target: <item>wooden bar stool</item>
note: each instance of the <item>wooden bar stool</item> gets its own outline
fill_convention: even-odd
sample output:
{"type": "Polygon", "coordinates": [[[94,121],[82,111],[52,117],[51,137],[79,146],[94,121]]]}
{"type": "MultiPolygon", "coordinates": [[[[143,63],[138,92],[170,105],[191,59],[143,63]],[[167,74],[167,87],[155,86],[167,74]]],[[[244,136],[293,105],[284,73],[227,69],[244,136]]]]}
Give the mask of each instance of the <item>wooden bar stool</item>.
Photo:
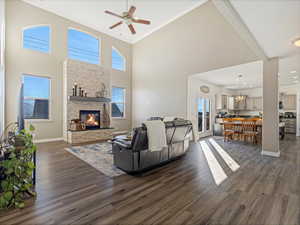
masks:
{"type": "Polygon", "coordinates": [[[250,140],[253,144],[257,143],[258,136],[257,125],[256,127],[256,122],[252,120],[246,120],[242,122],[242,135],[243,141],[246,141],[250,139],[250,140]]]}
{"type": "Polygon", "coordinates": [[[233,123],[231,122],[224,122],[224,129],[223,131],[224,141],[233,140],[234,130],[233,123]]]}

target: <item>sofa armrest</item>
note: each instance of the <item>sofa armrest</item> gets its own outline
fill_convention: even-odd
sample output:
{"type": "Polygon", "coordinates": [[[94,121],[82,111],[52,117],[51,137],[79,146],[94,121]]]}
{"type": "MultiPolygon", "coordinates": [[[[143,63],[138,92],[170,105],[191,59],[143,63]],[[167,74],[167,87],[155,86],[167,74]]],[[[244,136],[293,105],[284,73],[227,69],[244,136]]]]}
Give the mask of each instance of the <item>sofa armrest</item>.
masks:
{"type": "Polygon", "coordinates": [[[132,145],[131,147],[131,141],[128,141],[120,139],[116,139],[111,143],[118,145],[123,148],[127,149],[131,149],[132,145]]]}

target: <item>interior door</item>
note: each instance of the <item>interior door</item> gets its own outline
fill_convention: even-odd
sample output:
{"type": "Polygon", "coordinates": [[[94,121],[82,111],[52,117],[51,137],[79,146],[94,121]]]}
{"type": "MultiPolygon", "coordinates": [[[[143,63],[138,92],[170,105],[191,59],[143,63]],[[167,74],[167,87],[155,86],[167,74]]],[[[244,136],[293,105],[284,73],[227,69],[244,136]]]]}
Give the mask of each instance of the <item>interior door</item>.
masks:
{"type": "Polygon", "coordinates": [[[211,113],[212,115],[211,110],[211,99],[206,97],[199,97],[197,101],[197,108],[198,126],[198,130],[200,137],[208,136],[212,134],[211,113]]]}

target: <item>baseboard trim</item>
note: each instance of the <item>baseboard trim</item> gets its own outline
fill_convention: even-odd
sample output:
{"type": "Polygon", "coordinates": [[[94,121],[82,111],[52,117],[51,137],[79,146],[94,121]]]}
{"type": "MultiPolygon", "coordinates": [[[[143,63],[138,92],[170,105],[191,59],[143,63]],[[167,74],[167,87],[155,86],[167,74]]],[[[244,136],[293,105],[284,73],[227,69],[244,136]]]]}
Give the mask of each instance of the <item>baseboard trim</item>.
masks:
{"type": "Polygon", "coordinates": [[[44,139],[34,140],[33,142],[37,144],[38,143],[45,143],[49,142],[62,141],[64,140],[62,136],[61,138],[56,138],[48,139],[44,139]]]}
{"type": "Polygon", "coordinates": [[[276,152],[266,151],[263,150],[261,153],[262,155],[274,157],[280,157],[280,151],[276,152]]]}

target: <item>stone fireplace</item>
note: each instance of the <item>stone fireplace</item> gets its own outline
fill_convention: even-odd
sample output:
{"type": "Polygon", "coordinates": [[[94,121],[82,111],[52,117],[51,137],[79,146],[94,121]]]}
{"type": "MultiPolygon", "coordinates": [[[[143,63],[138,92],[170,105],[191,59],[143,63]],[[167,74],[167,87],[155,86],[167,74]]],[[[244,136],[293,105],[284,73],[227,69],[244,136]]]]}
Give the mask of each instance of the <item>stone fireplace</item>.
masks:
{"type": "Polygon", "coordinates": [[[85,123],[85,125],[87,130],[100,129],[100,110],[80,110],[79,115],[80,120],[85,123]]]}
{"type": "Polygon", "coordinates": [[[110,105],[109,101],[110,95],[108,92],[107,101],[98,98],[97,94],[101,89],[104,84],[109,91],[110,89],[110,76],[109,72],[104,70],[102,66],[67,59],[64,64],[64,78],[63,76],[64,84],[64,100],[63,105],[64,109],[63,120],[64,140],[73,144],[110,139],[115,129],[105,127],[105,118],[104,114],[105,108],[110,112],[110,105]],[[85,123],[87,129],[83,131],[74,131],[70,130],[70,124],[73,119],[78,119],[85,123]],[[87,92],[87,97],[81,97],[73,96],[73,88],[75,82],[77,85],[87,92]]]}

